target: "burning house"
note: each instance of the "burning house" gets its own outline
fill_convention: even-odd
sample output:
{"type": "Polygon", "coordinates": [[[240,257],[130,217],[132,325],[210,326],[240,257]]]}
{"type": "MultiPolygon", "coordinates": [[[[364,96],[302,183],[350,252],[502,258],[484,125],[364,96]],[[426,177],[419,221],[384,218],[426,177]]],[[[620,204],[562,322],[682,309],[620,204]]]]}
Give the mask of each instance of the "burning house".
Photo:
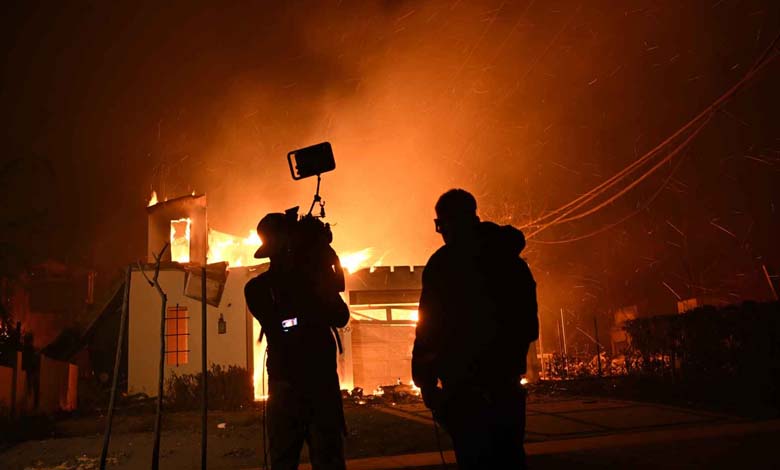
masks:
{"type": "MultiPolygon", "coordinates": [[[[200,286],[202,261],[207,258],[207,361],[209,365],[238,366],[252,371],[256,400],[266,396],[267,379],[264,364],[265,340],[258,342],[261,327],[247,309],[243,289],[248,280],[267,269],[268,264],[257,264],[252,255],[261,242],[254,232],[244,239],[215,231],[208,227],[205,195],[192,195],[161,202],[153,199],[148,208],[148,249],[147,264],[134,266],[131,274],[128,339],[128,392],[156,394],[160,339],[161,298],[148,281],[153,274],[156,257],[167,241],[171,247],[161,257],[158,282],[167,296],[165,315],[165,356],[166,374],[196,374],[201,372],[202,344],[200,286]]],[[[351,321],[340,333],[344,352],[337,358],[342,388],[360,387],[371,392],[382,385],[411,382],[411,355],[421,283],[422,267],[368,267],[356,270],[369,259],[366,250],[341,256],[347,273],[345,297],[351,310],[351,321]]]]}
{"type": "Polygon", "coordinates": [[[381,386],[399,382],[411,384],[411,357],[421,286],[422,266],[366,268],[347,276],[347,290],[346,295],[351,314],[350,323],[342,331],[344,352],[339,361],[339,372],[343,388],[355,386],[371,391],[381,386]]]}

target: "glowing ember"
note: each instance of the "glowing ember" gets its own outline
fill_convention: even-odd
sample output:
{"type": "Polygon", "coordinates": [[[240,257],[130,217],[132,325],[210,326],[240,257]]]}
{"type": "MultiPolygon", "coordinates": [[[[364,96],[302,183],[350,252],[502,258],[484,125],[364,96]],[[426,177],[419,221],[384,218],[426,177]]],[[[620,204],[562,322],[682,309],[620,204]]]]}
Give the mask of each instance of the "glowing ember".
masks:
{"type": "Polygon", "coordinates": [[[343,269],[344,268],[351,274],[365,267],[369,267],[368,262],[373,255],[374,250],[371,248],[367,248],[356,252],[341,254],[340,258],[343,269]]]}
{"type": "Polygon", "coordinates": [[[159,203],[158,198],[156,192],[157,191],[152,191],[152,193],[147,207],[150,207],[155,205],[159,203]]]}
{"type": "Polygon", "coordinates": [[[522,377],[520,383],[524,386],[528,384],[530,382],[524,377],[522,377]]]}
{"type": "Polygon", "coordinates": [[[190,258],[191,219],[187,218],[175,220],[171,220],[170,231],[170,240],[171,260],[182,263],[189,263],[190,258]]]}

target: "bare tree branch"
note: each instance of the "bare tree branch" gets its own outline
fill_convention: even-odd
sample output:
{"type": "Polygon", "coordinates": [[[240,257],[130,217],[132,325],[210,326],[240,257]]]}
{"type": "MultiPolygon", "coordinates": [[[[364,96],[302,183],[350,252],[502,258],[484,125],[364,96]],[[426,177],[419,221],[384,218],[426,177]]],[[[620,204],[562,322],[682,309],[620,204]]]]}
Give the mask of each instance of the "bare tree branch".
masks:
{"type": "Polygon", "coordinates": [[[136,263],[139,270],[149,284],[150,286],[154,287],[154,283],[152,281],[147,275],[140,261],[137,261],[136,263]]]}

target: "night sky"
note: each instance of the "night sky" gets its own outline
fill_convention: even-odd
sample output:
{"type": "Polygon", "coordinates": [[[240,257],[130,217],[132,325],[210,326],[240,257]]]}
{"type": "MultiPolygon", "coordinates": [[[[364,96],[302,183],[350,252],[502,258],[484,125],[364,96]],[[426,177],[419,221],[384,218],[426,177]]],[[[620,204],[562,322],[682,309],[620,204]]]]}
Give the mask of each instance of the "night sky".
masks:
{"type": "MultiPolygon", "coordinates": [[[[2,271],[7,275],[48,258],[98,270],[105,279],[146,253],[146,204],[153,189],[164,199],[201,191],[209,197],[209,223],[216,229],[245,236],[264,213],[310,203],[314,181],[291,181],[284,157],[289,150],[325,140],[332,141],[338,170],[324,176],[323,189],[339,252],[373,247],[386,264],[423,264],[440,242],[433,230],[433,205],[438,194],[457,185],[476,193],[483,217],[518,225],[570,201],[606,180],[687,122],[740,79],[780,31],[780,3],[772,0],[434,2],[159,2],[140,6],[133,2],[2,2],[2,154],[0,158],[2,271]]],[[[559,241],[589,233],[636,212],[622,224],[581,241],[551,245],[531,242],[526,255],[539,283],[542,314],[562,308],[585,315],[634,303],[658,313],[673,311],[677,297],[704,295],[730,301],[767,298],[770,294],[760,266],[780,271],[778,207],[780,200],[780,60],[776,60],[718,113],[683,153],[613,204],[581,221],[555,226],[537,235],[539,241],[559,241]]]]}

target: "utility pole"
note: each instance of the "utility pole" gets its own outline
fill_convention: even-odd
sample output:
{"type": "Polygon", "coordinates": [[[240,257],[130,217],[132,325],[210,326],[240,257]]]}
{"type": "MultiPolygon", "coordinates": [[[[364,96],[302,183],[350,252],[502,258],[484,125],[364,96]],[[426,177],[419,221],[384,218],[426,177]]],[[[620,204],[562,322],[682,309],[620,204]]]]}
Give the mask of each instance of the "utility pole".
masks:
{"type": "Polygon", "coordinates": [[[563,347],[564,359],[564,367],[568,376],[568,356],[566,340],[565,325],[563,312],[563,308],[560,309],[561,321],[561,334],[563,347]]]}
{"type": "Polygon", "coordinates": [[[202,302],[202,316],[201,320],[202,336],[202,359],[201,363],[202,371],[202,415],[201,464],[201,468],[205,470],[207,467],[207,422],[208,398],[207,340],[207,280],[206,259],[204,259],[204,264],[202,268],[201,298],[202,302]]]}
{"type": "Polygon", "coordinates": [[[158,386],[156,404],[156,413],[154,427],[154,437],[152,455],[152,470],[159,470],[160,440],[162,420],[162,414],[164,385],[166,346],[166,327],[167,295],[159,283],[159,276],[162,259],[165,252],[169,247],[169,243],[166,241],[159,255],[155,255],[155,271],[153,280],[146,279],[152,287],[154,287],[161,299],[160,326],[159,363],[158,361],[158,386]]]}
{"type": "Polygon", "coordinates": [[[17,408],[16,410],[18,380],[19,370],[23,365],[19,359],[20,355],[19,351],[21,348],[21,322],[17,321],[14,332],[14,337],[12,354],[13,354],[11,393],[10,415],[12,420],[16,418],[17,408]]]}
{"type": "Polygon", "coordinates": [[[120,321],[112,380],[111,392],[107,414],[103,445],[101,452],[99,463],[100,470],[105,470],[112,429],[112,423],[119,378],[124,339],[126,333],[129,304],[129,297],[132,271],[132,267],[128,265],[126,270],[122,309],[120,316],[120,321]]]}
{"type": "Polygon", "coordinates": [[[566,340],[565,325],[563,312],[563,308],[560,309],[561,321],[561,330],[562,338],[563,350],[564,356],[567,356],[567,347],[566,340]]]}
{"type": "Polygon", "coordinates": [[[594,314],[594,322],[595,338],[597,358],[598,370],[598,376],[601,377],[602,375],[602,367],[600,355],[600,348],[597,318],[594,314]]]}
{"type": "Polygon", "coordinates": [[[537,345],[539,353],[540,365],[541,367],[540,378],[546,378],[544,359],[543,345],[542,336],[542,327],[540,321],[539,328],[538,341],[537,345]]]}

